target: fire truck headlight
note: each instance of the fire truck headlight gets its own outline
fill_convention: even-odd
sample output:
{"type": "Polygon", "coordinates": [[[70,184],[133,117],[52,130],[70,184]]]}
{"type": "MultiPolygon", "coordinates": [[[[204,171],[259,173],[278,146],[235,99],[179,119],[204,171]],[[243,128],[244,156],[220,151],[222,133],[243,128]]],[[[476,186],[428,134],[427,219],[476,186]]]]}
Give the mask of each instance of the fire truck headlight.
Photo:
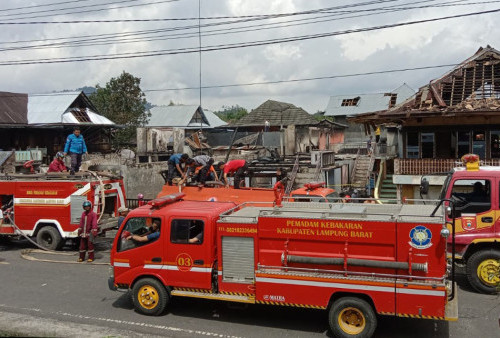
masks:
{"type": "Polygon", "coordinates": [[[114,278],[114,270],[113,266],[110,266],[108,272],[109,272],[109,276],[110,278],[114,278]]]}
{"type": "Polygon", "coordinates": [[[450,232],[448,228],[445,228],[441,229],[440,233],[443,238],[448,238],[450,234],[450,232]]]}

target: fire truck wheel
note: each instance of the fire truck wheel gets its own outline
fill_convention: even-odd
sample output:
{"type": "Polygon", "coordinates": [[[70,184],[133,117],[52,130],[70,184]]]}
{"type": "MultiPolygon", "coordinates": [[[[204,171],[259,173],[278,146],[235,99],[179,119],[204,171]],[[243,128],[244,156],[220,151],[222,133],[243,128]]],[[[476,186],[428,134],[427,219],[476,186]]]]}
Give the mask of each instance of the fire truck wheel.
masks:
{"type": "Polygon", "coordinates": [[[132,292],[133,302],[137,311],[143,314],[148,315],[157,316],[163,313],[169,301],[169,295],[165,287],[158,281],[152,278],[143,278],[135,283],[132,292]]]}
{"type": "Polygon", "coordinates": [[[481,250],[470,256],[466,264],[466,271],[469,282],[477,292],[490,294],[498,292],[498,287],[500,284],[500,251],[496,250],[481,250]]]}
{"type": "Polygon", "coordinates": [[[331,307],[329,313],[329,324],[333,334],[335,337],[350,338],[354,337],[359,338],[371,337],[375,330],[377,323],[377,319],[373,309],[369,303],[362,299],[354,297],[344,297],[335,301],[331,307]]]}
{"type": "Polygon", "coordinates": [[[58,230],[51,226],[43,226],[38,232],[36,238],[37,243],[43,247],[50,250],[56,250],[63,246],[63,241],[61,236],[58,231],[58,230]]]}

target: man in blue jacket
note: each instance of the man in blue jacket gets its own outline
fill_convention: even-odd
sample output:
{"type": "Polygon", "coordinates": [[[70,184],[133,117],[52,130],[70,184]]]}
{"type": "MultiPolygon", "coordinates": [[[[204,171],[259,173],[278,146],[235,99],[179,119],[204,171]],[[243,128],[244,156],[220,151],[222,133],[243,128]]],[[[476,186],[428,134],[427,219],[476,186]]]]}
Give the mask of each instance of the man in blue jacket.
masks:
{"type": "Polygon", "coordinates": [[[81,164],[83,153],[88,154],[86,145],[83,137],[80,133],[80,128],[75,126],[73,133],[68,136],[66,142],[64,150],[64,155],[69,154],[71,158],[71,165],[70,174],[74,176],[74,173],[79,171],[81,164]]]}

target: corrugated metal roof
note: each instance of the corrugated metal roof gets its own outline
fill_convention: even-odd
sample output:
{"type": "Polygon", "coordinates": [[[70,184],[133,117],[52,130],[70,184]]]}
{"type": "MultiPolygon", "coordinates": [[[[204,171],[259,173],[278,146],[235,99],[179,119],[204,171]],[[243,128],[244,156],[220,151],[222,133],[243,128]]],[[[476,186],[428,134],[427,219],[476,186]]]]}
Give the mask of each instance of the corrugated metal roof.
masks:
{"type": "Polygon", "coordinates": [[[0,92],[0,124],[27,124],[27,109],[28,95],[24,94],[5,92],[0,92]]]}
{"type": "Polygon", "coordinates": [[[76,92],[67,92],[38,95],[29,95],[28,100],[28,124],[89,124],[89,122],[80,122],[72,115],[71,108],[85,108],[90,120],[92,124],[107,125],[114,125],[114,122],[96,113],[92,104],[86,95],[82,92],[74,91],[76,92]],[[78,104],[74,101],[78,100],[78,104]]]}
{"type": "Polygon", "coordinates": [[[226,122],[221,119],[213,112],[209,110],[204,109],[203,111],[208,120],[210,127],[214,128],[219,127],[225,125],[227,125],[227,122],[226,122]]]}
{"type": "Polygon", "coordinates": [[[199,106],[191,105],[177,105],[173,106],[157,106],[150,109],[151,117],[145,127],[172,127],[195,128],[209,128],[227,124],[221,120],[211,111],[201,109],[199,106]],[[204,122],[202,123],[192,121],[198,110],[200,111],[204,122]]]}
{"type": "Polygon", "coordinates": [[[396,105],[397,105],[413,95],[415,91],[405,84],[403,85],[389,93],[364,94],[356,95],[341,95],[331,96],[324,115],[327,116],[351,116],[359,114],[384,110],[388,109],[391,97],[391,96],[385,94],[397,94],[396,105]],[[354,99],[359,97],[359,99],[356,106],[341,106],[344,99],[354,99]]]}

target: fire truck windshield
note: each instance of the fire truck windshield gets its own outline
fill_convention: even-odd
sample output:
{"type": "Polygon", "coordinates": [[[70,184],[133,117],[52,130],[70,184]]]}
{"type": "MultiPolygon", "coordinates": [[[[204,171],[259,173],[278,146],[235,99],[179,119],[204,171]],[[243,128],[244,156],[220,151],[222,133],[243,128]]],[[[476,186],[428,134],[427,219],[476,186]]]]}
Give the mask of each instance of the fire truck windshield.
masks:
{"type": "Polygon", "coordinates": [[[451,173],[448,173],[442,188],[441,192],[439,196],[440,201],[441,200],[446,198],[446,193],[448,190],[449,185],[452,178],[453,172],[449,172],[451,173]]]}

